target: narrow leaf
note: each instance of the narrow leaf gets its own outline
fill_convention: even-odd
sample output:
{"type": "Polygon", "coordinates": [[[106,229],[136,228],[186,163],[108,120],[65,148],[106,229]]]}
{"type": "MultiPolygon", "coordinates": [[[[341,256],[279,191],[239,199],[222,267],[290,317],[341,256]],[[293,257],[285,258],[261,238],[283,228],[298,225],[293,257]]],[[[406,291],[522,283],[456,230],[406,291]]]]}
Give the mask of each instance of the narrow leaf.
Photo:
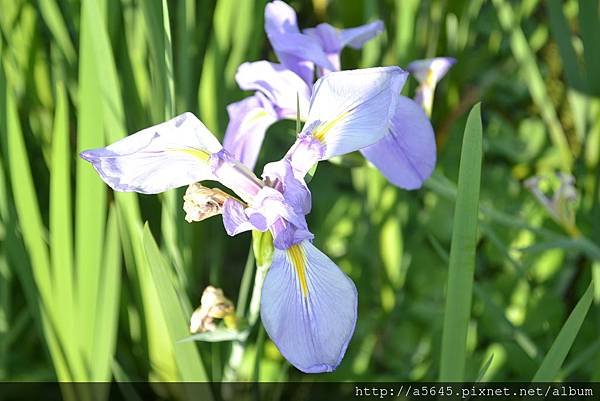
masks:
{"type": "Polygon", "coordinates": [[[173,284],[172,278],[169,274],[170,268],[166,263],[153,237],[147,224],[146,223],[143,233],[143,241],[144,249],[147,260],[158,295],[159,302],[166,319],[170,342],[174,345],[174,350],[175,358],[182,380],[187,381],[203,381],[207,380],[207,376],[199,354],[195,344],[190,342],[174,344],[179,340],[188,336],[188,318],[181,305],[177,291],[173,284]]]}
{"type": "Polygon", "coordinates": [[[593,298],[593,283],[590,283],[585,293],[580,299],[573,310],[554,341],[550,349],[544,358],[541,365],[532,380],[534,382],[550,382],[554,380],[558,374],[567,355],[581,327],[591,305],[593,298]]]}
{"type": "Polygon", "coordinates": [[[471,309],[471,305],[478,221],[478,211],[482,156],[482,130],[479,103],[470,112],[465,129],[462,148],[451,246],[445,311],[443,327],[440,381],[460,381],[464,379],[466,356],[466,341],[471,309]]]}

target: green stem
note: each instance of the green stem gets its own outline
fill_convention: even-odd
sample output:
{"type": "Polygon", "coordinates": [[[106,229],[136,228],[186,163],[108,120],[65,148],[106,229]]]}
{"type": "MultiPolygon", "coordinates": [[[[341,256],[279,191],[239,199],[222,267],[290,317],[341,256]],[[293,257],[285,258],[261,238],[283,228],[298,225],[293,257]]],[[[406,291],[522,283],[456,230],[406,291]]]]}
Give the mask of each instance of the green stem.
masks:
{"type": "MultiPolygon", "coordinates": [[[[253,242],[252,251],[256,260],[256,267],[254,283],[248,311],[246,315],[248,326],[246,333],[241,339],[233,342],[231,354],[224,372],[224,381],[233,381],[238,379],[239,375],[239,369],[242,363],[248,337],[251,330],[258,320],[260,309],[260,301],[262,288],[266,275],[271,263],[271,259],[273,248],[271,235],[269,233],[253,232],[253,242]]],[[[244,276],[242,282],[242,286],[250,287],[244,276]]],[[[241,292],[247,290],[243,287],[240,294],[240,301],[242,296],[248,297],[241,292]]],[[[249,262],[243,275],[246,276],[249,269],[249,262]]]]}

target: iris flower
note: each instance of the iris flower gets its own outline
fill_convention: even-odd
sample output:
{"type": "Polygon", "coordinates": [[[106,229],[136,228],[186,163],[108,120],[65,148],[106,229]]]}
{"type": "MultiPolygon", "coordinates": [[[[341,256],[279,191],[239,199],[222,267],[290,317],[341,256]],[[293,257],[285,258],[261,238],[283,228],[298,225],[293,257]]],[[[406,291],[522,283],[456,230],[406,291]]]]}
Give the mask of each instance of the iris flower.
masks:
{"type": "Polygon", "coordinates": [[[200,212],[188,217],[197,220],[220,213],[227,233],[233,235],[249,230],[270,231],[274,241],[273,259],[263,285],[261,299],[261,318],[268,334],[285,358],[299,370],[309,373],[332,371],[340,364],[354,331],[357,315],[357,290],[352,281],[323,253],[312,244],[313,234],[309,231],[305,217],[311,210],[311,194],[304,180],[305,173],[318,161],[360,149],[369,149],[386,137],[398,116],[410,113],[399,94],[408,74],[397,66],[328,73],[312,87],[305,124],[296,141],[282,160],[266,164],[260,180],[252,171],[233,156],[193,114],[185,113],[165,122],[142,130],[104,148],[83,151],[81,157],[90,162],[105,182],[116,191],[132,191],[151,194],[190,184],[185,201],[195,204],[200,212]],[[205,180],[218,181],[233,191],[237,196],[218,190],[209,190],[196,183],[205,180]]]}
{"type": "Polygon", "coordinates": [[[315,65],[319,75],[340,69],[339,53],[346,46],[360,48],[365,42],[382,32],[384,24],[380,21],[350,29],[339,30],[328,24],[321,24],[314,28],[305,29],[302,33],[298,27],[295,11],[283,1],[272,1],[265,6],[265,31],[281,64],[262,61],[241,64],[235,77],[240,89],[257,91],[254,95],[228,106],[230,121],[224,140],[224,147],[250,168],[255,165],[267,128],[276,121],[283,119],[296,119],[298,111],[303,120],[305,119],[315,74],[315,65]]]}
{"type": "MultiPolygon", "coordinates": [[[[313,88],[312,84],[314,75],[320,76],[340,69],[340,53],[344,47],[360,48],[367,41],[383,31],[383,23],[379,21],[349,29],[338,29],[326,23],[300,31],[294,10],[284,2],[276,0],[267,4],[265,11],[265,31],[281,64],[266,61],[248,62],[240,65],[235,78],[241,89],[255,91],[254,95],[228,106],[229,122],[224,139],[224,147],[240,161],[250,168],[254,168],[267,128],[276,121],[283,119],[294,119],[298,114],[301,120],[306,120],[313,88]]],[[[418,189],[433,171],[436,159],[435,139],[432,127],[427,116],[416,102],[406,97],[400,96],[385,135],[369,146],[360,148],[361,153],[394,185],[407,189],[418,189]]]]}
{"type": "Polygon", "coordinates": [[[415,101],[421,105],[429,117],[431,115],[435,88],[437,84],[445,75],[448,71],[456,62],[455,58],[445,57],[438,57],[434,58],[413,61],[407,66],[407,70],[416,78],[419,83],[415,95],[415,101]]]}

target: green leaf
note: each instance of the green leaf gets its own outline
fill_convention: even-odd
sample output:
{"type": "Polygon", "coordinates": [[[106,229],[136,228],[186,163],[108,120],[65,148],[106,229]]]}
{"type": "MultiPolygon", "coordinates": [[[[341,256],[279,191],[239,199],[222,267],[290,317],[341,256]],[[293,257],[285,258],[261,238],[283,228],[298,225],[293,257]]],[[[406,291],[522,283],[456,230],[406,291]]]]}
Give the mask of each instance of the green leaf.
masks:
{"type": "Polygon", "coordinates": [[[233,0],[221,0],[216,3],[213,20],[214,31],[207,47],[202,66],[198,96],[200,112],[200,118],[209,130],[216,134],[224,132],[225,110],[226,103],[224,93],[227,88],[224,88],[225,76],[224,72],[226,67],[227,55],[231,47],[232,33],[231,24],[238,8],[233,0]]]}
{"type": "Polygon", "coordinates": [[[482,155],[482,131],[480,111],[480,105],[476,104],[470,112],[465,129],[461,154],[457,196],[456,200],[450,257],[445,311],[443,328],[440,375],[440,381],[462,381],[464,376],[466,357],[466,341],[471,309],[471,305],[478,221],[479,190],[480,186],[482,155]]]}
{"type": "Polygon", "coordinates": [[[73,254],[72,214],[70,166],[71,156],[69,143],[68,110],[68,103],[64,86],[61,81],[56,87],[56,105],[52,144],[50,187],[50,238],[52,271],[56,292],[56,308],[62,312],[61,322],[65,334],[72,334],[74,327],[74,316],[75,312],[73,254]]]}
{"type": "Polygon", "coordinates": [[[112,207],[109,211],[105,240],[101,277],[99,282],[97,314],[95,318],[95,331],[96,336],[94,341],[93,358],[94,363],[91,372],[91,380],[96,381],[111,381],[111,368],[116,346],[118,321],[119,303],[121,291],[121,252],[116,209],[112,207]]]}
{"type": "Polygon", "coordinates": [[[153,83],[155,95],[151,97],[154,104],[155,118],[160,119],[171,118],[174,114],[174,84],[171,39],[167,2],[163,0],[162,3],[157,1],[141,2],[146,29],[149,40],[149,47],[152,58],[154,69],[153,83]]]}
{"type": "Polygon", "coordinates": [[[179,296],[169,273],[170,269],[159,250],[147,224],[145,224],[143,232],[143,240],[144,250],[158,296],[159,302],[166,320],[169,336],[169,340],[173,345],[176,362],[182,381],[206,381],[208,378],[196,347],[194,343],[175,343],[179,340],[188,336],[188,322],[189,316],[185,313],[179,300],[179,296]]]}
{"type": "MultiPolygon", "coordinates": [[[[76,208],[75,231],[76,244],[75,251],[77,290],[78,324],[81,332],[77,339],[86,355],[86,362],[90,371],[94,362],[91,355],[94,347],[94,322],[97,305],[98,284],[100,277],[106,218],[106,186],[89,163],[78,158],[76,172],[76,208]]],[[[103,96],[98,95],[105,91],[104,76],[98,71],[102,62],[97,58],[103,37],[101,28],[103,20],[95,0],[87,0],[82,3],[81,18],[81,37],[79,71],[79,100],[77,144],[80,150],[102,147],[105,143],[104,138],[103,96]]]]}
{"type": "Polygon", "coordinates": [[[489,357],[485,363],[481,368],[477,377],[475,381],[477,382],[481,382],[488,370],[492,363],[494,358],[494,354],[492,353],[489,357]]]}
{"type": "Polygon", "coordinates": [[[57,4],[54,0],[39,0],[38,2],[41,14],[55,40],[69,64],[74,64],[76,57],[76,52],[69,36],[68,28],[57,4]]]}
{"type": "MultiPolygon", "coordinates": [[[[15,207],[24,242],[31,261],[33,276],[39,297],[42,326],[55,369],[59,380],[72,380],[81,373],[74,371],[75,367],[70,364],[67,355],[69,351],[65,349],[58,336],[56,320],[57,311],[53,309],[53,292],[48,249],[44,240],[44,228],[41,216],[20,123],[14,98],[9,88],[7,86],[5,110],[6,119],[8,160],[15,207]]],[[[67,344],[74,348],[77,344],[67,344]]]]}
{"type": "Polygon", "coordinates": [[[576,305],[554,341],[550,349],[543,360],[532,380],[534,382],[550,382],[555,380],[570,349],[581,327],[591,305],[593,298],[593,283],[590,284],[587,289],[576,305]]]}

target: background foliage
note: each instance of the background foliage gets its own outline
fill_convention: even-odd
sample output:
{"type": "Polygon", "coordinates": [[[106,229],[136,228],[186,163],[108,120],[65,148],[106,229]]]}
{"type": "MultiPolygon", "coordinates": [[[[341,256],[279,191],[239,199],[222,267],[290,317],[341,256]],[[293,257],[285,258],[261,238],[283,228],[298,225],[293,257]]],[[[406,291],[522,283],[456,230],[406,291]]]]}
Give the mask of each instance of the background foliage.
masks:
{"type": "MultiPolygon", "coordinates": [[[[76,156],[80,150],[106,145],[128,134],[187,110],[195,112],[218,137],[227,126],[226,105],[245,96],[235,85],[234,73],[241,62],[274,57],[263,30],[264,0],[141,1],[131,0],[0,0],[0,380],[323,380],[433,380],[453,377],[451,372],[465,362],[459,380],[600,380],[600,192],[600,93],[599,10],[597,1],[422,0],[292,1],[302,28],[326,21],[340,27],[352,27],[379,18],[385,21],[386,31],[360,51],[344,50],[343,68],[406,64],[414,59],[446,54],[459,61],[438,87],[432,120],[438,141],[438,167],[423,189],[409,192],[392,187],[375,169],[354,157],[322,164],[310,184],[314,201],[309,221],[316,243],[355,281],[359,291],[359,318],[356,332],[341,367],[333,374],[307,377],[290,367],[257,324],[245,341],[232,347],[231,342],[184,342],[189,317],[206,285],[215,285],[247,312],[255,263],[248,257],[251,235],[228,238],[218,218],[190,225],[183,220],[181,189],[157,196],[111,193],[90,166],[76,156]],[[450,250],[461,149],[478,149],[462,137],[468,109],[482,101],[483,155],[480,192],[462,195],[479,225],[473,240],[465,245],[476,251],[471,309],[463,319],[445,303],[448,280],[450,250]],[[534,174],[552,175],[559,170],[574,175],[579,196],[576,211],[577,234],[554,222],[522,183],[534,174]],[[444,327],[464,327],[467,340],[463,351],[441,346],[444,327]]],[[[294,122],[280,122],[270,129],[257,168],[282,156],[294,139],[294,122]]],[[[470,290],[470,272],[457,266],[467,287],[450,283],[448,293],[470,290]]],[[[462,154],[477,167],[477,153],[462,154]]]]}

